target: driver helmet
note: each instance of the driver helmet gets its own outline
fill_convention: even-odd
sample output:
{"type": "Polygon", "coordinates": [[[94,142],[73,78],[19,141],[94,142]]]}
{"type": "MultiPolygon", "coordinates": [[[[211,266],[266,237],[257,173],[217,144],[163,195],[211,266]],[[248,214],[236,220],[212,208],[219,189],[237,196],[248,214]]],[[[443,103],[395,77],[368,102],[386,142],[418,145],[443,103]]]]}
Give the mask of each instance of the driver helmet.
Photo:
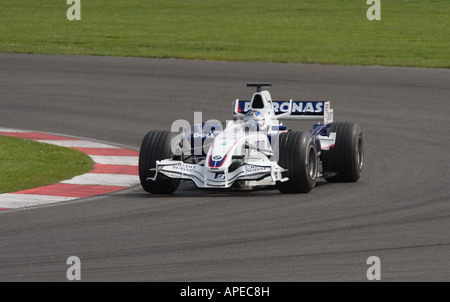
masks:
{"type": "Polygon", "coordinates": [[[261,112],[251,109],[245,114],[244,118],[244,122],[250,131],[259,131],[257,130],[265,131],[265,118],[261,112]]]}

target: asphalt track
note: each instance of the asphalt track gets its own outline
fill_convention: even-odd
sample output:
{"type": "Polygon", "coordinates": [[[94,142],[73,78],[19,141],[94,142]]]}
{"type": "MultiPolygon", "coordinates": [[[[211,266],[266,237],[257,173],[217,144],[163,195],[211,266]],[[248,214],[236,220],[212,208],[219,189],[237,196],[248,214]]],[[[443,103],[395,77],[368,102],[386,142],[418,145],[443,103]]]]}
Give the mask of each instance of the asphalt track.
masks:
{"type": "MultiPolygon", "coordinates": [[[[277,99],[332,100],[336,121],[354,121],[360,123],[365,139],[365,166],[359,183],[334,184],[322,182],[309,194],[283,195],[273,189],[243,192],[201,191],[186,183],[172,196],[153,196],[145,193],[139,186],[104,196],[43,207],[0,212],[0,281],[66,281],[67,257],[78,256],[81,260],[81,281],[366,281],[367,257],[376,255],[381,261],[381,278],[385,281],[450,281],[450,162],[449,158],[450,70],[434,69],[329,66],[319,65],[219,62],[100,57],[0,54],[0,126],[72,135],[119,144],[137,150],[144,135],[151,129],[169,129],[175,119],[193,121],[194,111],[203,111],[203,120],[231,118],[231,102],[238,97],[248,97],[253,91],[244,85],[249,81],[272,81],[271,95],[277,99]]],[[[289,122],[289,126],[306,129],[311,126],[289,122]]]]}

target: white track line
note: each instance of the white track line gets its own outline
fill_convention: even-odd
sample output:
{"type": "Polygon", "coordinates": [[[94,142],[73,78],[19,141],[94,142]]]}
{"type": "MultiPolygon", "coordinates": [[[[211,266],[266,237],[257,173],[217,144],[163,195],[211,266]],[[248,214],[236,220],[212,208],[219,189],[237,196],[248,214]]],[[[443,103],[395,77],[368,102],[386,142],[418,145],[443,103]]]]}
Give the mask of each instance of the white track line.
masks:
{"type": "Polygon", "coordinates": [[[0,208],[12,209],[31,206],[47,204],[55,203],[59,202],[72,200],[78,198],[70,197],[52,196],[29,194],[14,194],[6,193],[4,194],[0,194],[0,208]]]}
{"type": "Polygon", "coordinates": [[[117,149],[120,147],[117,147],[97,142],[88,141],[82,140],[35,140],[38,142],[50,144],[59,146],[64,147],[69,147],[90,148],[104,148],[117,149]]]}
{"type": "Polygon", "coordinates": [[[99,164],[114,165],[125,165],[138,166],[139,157],[137,156],[105,156],[93,155],[89,155],[93,160],[94,162],[99,164]]]}
{"type": "Polygon", "coordinates": [[[136,175],[109,174],[91,173],[87,173],[82,175],[77,176],[69,180],[62,181],[61,183],[81,185],[95,185],[116,186],[131,186],[139,183],[139,177],[136,175]]]}
{"type": "Polygon", "coordinates": [[[7,128],[0,128],[0,132],[5,132],[16,133],[31,132],[29,131],[19,130],[7,128]]]}

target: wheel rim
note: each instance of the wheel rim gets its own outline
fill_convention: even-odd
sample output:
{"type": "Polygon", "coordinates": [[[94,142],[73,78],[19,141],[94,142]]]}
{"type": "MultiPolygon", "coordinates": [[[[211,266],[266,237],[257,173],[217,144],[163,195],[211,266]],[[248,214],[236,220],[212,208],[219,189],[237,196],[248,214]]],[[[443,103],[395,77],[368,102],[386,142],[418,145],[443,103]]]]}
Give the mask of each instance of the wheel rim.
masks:
{"type": "Polygon", "coordinates": [[[359,170],[361,170],[362,169],[364,160],[363,147],[362,137],[361,136],[358,138],[357,151],[356,149],[357,155],[356,153],[357,161],[357,165],[359,170]]]}
{"type": "Polygon", "coordinates": [[[316,154],[315,150],[313,146],[310,146],[308,154],[307,163],[308,163],[307,167],[307,171],[311,179],[315,179],[316,178],[317,170],[317,165],[316,154]]]}

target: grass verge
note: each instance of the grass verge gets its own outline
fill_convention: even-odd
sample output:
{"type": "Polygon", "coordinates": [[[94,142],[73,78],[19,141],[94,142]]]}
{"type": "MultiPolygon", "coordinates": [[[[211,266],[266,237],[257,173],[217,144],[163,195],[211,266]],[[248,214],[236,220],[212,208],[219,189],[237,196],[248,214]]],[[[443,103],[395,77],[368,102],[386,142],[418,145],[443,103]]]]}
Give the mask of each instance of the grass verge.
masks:
{"type": "Polygon", "coordinates": [[[59,182],[87,172],[92,169],[94,164],[89,156],[77,150],[32,141],[23,139],[4,136],[0,136],[0,193],[14,192],[51,184],[59,182]]]}
{"type": "Polygon", "coordinates": [[[450,68],[450,0],[381,0],[381,21],[369,21],[365,15],[371,5],[366,4],[366,0],[253,0],[249,1],[233,0],[137,0],[133,1],[125,0],[106,1],[96,0],[81,0],[81,21],[68,21],[65,14],[70,6],[63,1],[2,0],[0,4],[0,52],[127,56],[142,57],[251,61],[292,62],[363,65],[384,65],[450,68]]]}

